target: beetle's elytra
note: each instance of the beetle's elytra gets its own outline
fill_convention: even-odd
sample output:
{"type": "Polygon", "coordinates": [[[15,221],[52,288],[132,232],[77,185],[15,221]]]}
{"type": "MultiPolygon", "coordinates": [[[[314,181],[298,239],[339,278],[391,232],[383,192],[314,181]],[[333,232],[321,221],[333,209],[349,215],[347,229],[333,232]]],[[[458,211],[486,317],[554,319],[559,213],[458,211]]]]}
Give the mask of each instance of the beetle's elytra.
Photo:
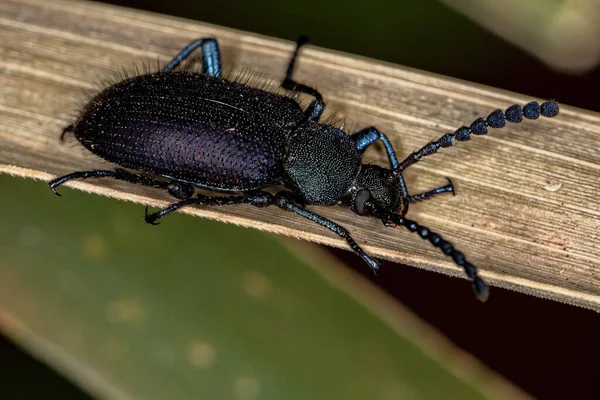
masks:
{"type": "Polygon", "coordinates": [[[341,129],[319,121],[325,107],[322,95],[317,91],[292,79],[295,59],[306,38],[299,39],[281,86],[289,91],[310,94],[314,99],[305,110],[291,97],[227,80],[222,77],[219,48],[215,39],[206,38],[189,43],[162,71],[128,78],[112,85],[94,97],[83,109],[75,122],[63,130],[63,134],[71,131],[82,145],[96,155],[124,168],[75,172],[53,180],[48,184],[53,191],[67,180],[106,177],[164,189],[179,200],[161,211],[145,215],[146,222],[156,224],[158,219],[182,207],[195,204],[209,206],[244,203],[261,207],[274,205],[315,222],[344,238],[352,249],[375,271],[379,268],[378,262],[365,253],[345,228],[308,210],[307,205],[339,205],[350,209],[359,215],[377,218],[387,226],[402,226],[426,239],[464,269],[473,286],[477,299],[486,300],[488,292],[487,286],[461,252],[438,234],[405,217],[410,203],[455,190],[451,184],[423,193],[409,195],[402,172],[423,157],[475,135],[486,134],[488,128],[502,128],[506,121],[516,123],[525,118],[554,117],[560,110],[555,102],[530,102],[524,106],[514,105],[504,111],[498,110],[429,143],[399,162],[387,137],[373,126],[349,135],[341,129]],[[377,140],[384,144],[390,164],[389,168],[362,163],[363,152],[377,140]],[[198,47],[203,51],[203,73],[179,72],[174,70],[198,47]],[[194,193],[194,186],[229,193],[209,196],[194,193]],[[286,189],[273,195],[263,189],[275,185],[283,185],[286,189]]]}

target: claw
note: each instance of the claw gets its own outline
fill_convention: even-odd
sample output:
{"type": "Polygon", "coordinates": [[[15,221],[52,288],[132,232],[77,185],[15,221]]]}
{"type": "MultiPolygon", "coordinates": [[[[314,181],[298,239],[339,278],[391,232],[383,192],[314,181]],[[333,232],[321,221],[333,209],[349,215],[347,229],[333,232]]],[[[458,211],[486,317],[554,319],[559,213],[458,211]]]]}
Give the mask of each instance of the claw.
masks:
{"type": "Polygon", "coordinates": [[[378,270],[381,268],[380,264],[375,260],[369,256],[365,254],[364,257],[363,257],[370,267],[374,275],[377,275],[378,270]]]}
{"type": "Polygon", "coordinates": [[[389,220],[386,220],[382,221],[384,225],[384,226],[388,227],[392,227],[391,228],[398,226],[393,221],[389,220]]]}
{"type": "Polygon", "coordinates": [[[483,302],[487,301],[487,299],[489,295],[489,289],[488,287],[482,279],[478,277],[477,276],[473,282],[472,282],[474,293],[475,291],[476,296],[479,301],[483,302]]]}
{"type": "Polygon", "coordinates": [[[156,221],[156,215],[154,214],[149,214],[148,212],[149,206],[146,206],[145,210],[145,214],[144,219],[145,217],[145,222],[152,225],[158,225],[161,223],[157,222],[156,221]]]}
{"type": "Polygon", "coordinates": [[[454,197],[456,194],[453,183],[449,177],[446,177],[446,179],[447,179],[449,183],[450,188],[449,192],[450,191],[454,197]]]}
{"type": "Polygon", "coordinates": [[[60,141],[63,142],[64,142],[64,138],[67,133],[75,131],[74,130],[74,125],[72,124],[70,125],[69,125],[64,128],[63,127],[62,133],[60,137],[60,141]]]}
{"type": "Polygon", "coordinates": [[[53,193],[59,197],[62,197],[62,195],[58,192],[56,188],[59,185],[55,185],[53,181],[52,181],[48,183],[48,184],[53,193]]]}

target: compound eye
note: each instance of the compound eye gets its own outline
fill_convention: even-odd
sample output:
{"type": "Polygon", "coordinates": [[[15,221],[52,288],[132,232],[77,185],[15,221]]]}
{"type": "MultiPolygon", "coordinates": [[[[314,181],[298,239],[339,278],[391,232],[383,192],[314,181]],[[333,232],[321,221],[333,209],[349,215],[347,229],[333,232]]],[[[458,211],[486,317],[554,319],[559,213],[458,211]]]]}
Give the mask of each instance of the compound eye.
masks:
{"type": "Polygon", "coordinates": [[[360,215],[365,215],[366,213],[367,203],[370,199],[371,195],[369,191],[365,189],[360,189],[355,196],[354,205],[355,212],[360,215]]]}

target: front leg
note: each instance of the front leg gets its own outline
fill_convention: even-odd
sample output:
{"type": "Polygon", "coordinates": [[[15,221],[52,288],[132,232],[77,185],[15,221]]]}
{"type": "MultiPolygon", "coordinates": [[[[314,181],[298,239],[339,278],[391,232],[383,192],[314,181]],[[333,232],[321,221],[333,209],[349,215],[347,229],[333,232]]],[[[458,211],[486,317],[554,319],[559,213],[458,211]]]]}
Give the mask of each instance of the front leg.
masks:
{"type": "Polygon", "coordinates": [[[332,221],[310,211],[299,205],[291,192],[283,191],[276,194],[275,198],[275,202],[278,207],[284,210],[290,211],[314,222],[326,228],[340,236],[341,238],[345,239],[351,249],[366,262],[373,271],[376,272],[380,269],[380,264],[366,253],[355,241],[346,229],[332,221]]]}
{"type": "Polygon", "coordinates": [[[379,140],[383,143],[388,157],[391,168],[393,171],[397,171],[398,183],[403,199],[409,197],[404,179],[399,169],[399,163],[393,147],[391,143],[387,137],[375,127],[368,127],[353,134],[351,138],[355,141],[357,149],[363,154],[369,146],[379,140]]]}

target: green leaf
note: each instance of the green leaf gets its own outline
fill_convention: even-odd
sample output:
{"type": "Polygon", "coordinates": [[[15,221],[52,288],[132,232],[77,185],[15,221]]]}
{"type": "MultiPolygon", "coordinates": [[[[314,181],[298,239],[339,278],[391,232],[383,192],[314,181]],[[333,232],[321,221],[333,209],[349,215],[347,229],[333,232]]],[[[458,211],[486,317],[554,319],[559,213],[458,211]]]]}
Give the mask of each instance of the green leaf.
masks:
{"type": "Polygon", "coordinates": [[[144,223],[142,206],[111,200],[64,188],[62,199],[53,195],[44,183],[0,176],[2,191],[0,214],[0,326],[15,340],[96,395],[116,399],[345,399],[482,399],[476,376],[468,376],[464,381],[449,370],[457,370],[457,363],[442,365],[416,345],[414,335],[402,333],[331,282],[320,271],[339,268],[329,264],[312,268],[276,236],[257,231],[183,215],[168,216],[158,228],[144,223]]]}

